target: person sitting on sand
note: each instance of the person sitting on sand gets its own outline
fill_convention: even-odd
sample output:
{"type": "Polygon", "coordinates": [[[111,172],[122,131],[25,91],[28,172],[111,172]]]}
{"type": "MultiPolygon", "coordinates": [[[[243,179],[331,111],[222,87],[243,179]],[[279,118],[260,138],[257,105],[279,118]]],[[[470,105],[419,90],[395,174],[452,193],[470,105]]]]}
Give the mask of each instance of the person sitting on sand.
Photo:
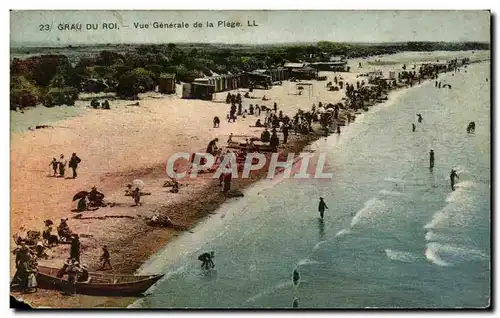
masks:
{"type": "Polygon", "coordinates": [[[218,116],[215,116],[213,119],[213,128],[218,128],[220,125],[220,120],[218,116]]]}
{"type": "Polygon", "coordinates": [[[83,212],[87,210],[87,204],[86,197],[84,196],[80,198],[77,204],[77,211],[79,212],[83,212]]]}
{"type": "Polygon", "coordinates": [[[172,193],[178,193],[179,191],[179,183],[175,180],[173,181],[175,181],[173,185],[171,190],[169,191],[172,193]]]}
{"type": "Polygon", "coordinates": [[[70,240],[72,235],[72,231],[70,229],[68,224],[67,223],[67,217],[66,219],[62,218],[58,227],[57,228],[58,234],[60,238],[60,239],[68,241],[70,240]]]}
{"type": "Polygon", "coordinates": [[[258,119],[257,120],[255,124],[256,127],[263,127],[262,122],[261,124],[261,119],[260,118],[258,119]]]}
{"type": "Polygon", "coordinates": [[[57,158],[53,158],[52,162],[48,165],[50,166],[51,164],[54,173],[53,176],[55,177],[57,174],[58,163],[56,159],[57,158]]]}
{"type": "Polygon", "coordinates": [[[88,270],[88,266],[85,264],[84,263],[81,267],[81,271],[78,276],[77,281],[80,282],[88,282],[90,277],[89,274],[88,270]]]}
{"type": "Polygon", "coordinates": [[[249,92],[246,92],[244,95],[245,98],[250,98],[249,92]]]}
{"type": "Polygon", "coordinates": [[[96,190],[98,189],[94,185],[88,195],[88,199],[91,207],[103,207],[107,205],[104,202],[104,194],[96,190]]]}
{"type": "Polygon", "coordinates": [[[127,189],[125,189],[125,196],[132,196],[133,191],[132,188],[132,184],[127,184],[127,189]]]}
{"type": "Polygon", "coordinates": [[[230,135],[227,141],[227,143],[233,142],[232,141],[233,133],[230,133],[230,135]]]}
{"type": "Polygon", "coordinates": [[[213,138],[215,139],[211,140],[207,146],[206,152],[210,154],[215,155],[217,151],[218,147],[217,146],[218,138],[213,138]]]}
{"type": "Polygon", "coordinates": [[[262,132],[261,137],[261,141],[264,142],[270,142],[270,137],[271,137],[269,132],[267,128],[262,132]]]}
{"type": "Polygon", "coordinates": [[[263,101],[267,101],[268,100],[265,95],[262,97],[262,99],[263,101]]]}

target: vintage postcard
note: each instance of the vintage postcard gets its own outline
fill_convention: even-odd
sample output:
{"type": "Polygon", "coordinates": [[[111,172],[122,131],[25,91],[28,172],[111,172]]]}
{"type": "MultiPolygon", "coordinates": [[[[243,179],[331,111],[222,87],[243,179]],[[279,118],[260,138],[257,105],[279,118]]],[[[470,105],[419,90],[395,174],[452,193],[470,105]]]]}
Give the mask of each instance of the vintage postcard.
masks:
{"type": "Polygon", "coordinates": [[[10,100],[11,162],[10,258],[11,296],[33,307],[68,308],[282,308],[286,309],[405,308],[489,308],[491,300],[491,56],[490,11],[15,11],[10,12],[10,100]]]}

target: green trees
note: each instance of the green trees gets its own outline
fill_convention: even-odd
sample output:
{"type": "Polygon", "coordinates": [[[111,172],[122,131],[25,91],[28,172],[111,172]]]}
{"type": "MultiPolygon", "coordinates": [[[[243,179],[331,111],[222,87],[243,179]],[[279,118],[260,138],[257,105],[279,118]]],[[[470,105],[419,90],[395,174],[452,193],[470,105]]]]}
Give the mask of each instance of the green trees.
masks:
{"type": "Polygon", "coordinates": [[[159,76],[163,73],[176,73],[176,80],[189,83],[204,75],[236,73],[278,67],[287,62],[308,61],[312,62],[326,59],[334,55],[344,55],[349,58],[394,53],[401,51],[464,50],[490,49],[490,44],[472,42],[456,43],[422,42],[367,44],[340,43],[321,41],[316,44],[285,45],[277,46],[263,46],[188,44],[176,45],[172,43],[159,45],[123,46],[113,49],[109,46],[98,54],[81,57],[76,61],[71,61],[66,56],[53,54],[30,57],[23,60],[15,59],[11,60],[11,108],[33,106],[42,103],[48,106],[62,104],[73,105],[79,92],[116,92],[118,96],[126,98],[135,97],[140,93],[155,89],[159,76]]]}
{"type": "Polygon", "coordinates": [[[42,99],[42,95],[39,89],[34,82],[27,79],[23,76],[12,76],[10,83],[10,107],[12,111],[18,107],[22,108],[31,106],[35,106],[40,103],[42,99]]]}
{"type": "Polygon", "coordinates": [[[118,80],[117,91],[118,95],[122,98],[136,98],[138,94],[149,91],[154,90],[156,85],[153,79],[154,73],[144,68],[137,68],[123,74],[118,80]]]}

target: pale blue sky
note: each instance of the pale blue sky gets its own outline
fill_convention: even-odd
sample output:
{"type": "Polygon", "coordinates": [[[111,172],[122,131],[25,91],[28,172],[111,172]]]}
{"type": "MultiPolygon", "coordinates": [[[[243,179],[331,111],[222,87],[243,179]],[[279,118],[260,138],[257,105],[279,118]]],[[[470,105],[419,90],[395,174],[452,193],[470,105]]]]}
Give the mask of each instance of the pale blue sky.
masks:
{"type": "Polygon", "coordinates": [[[11,11],[11,45],[20,45],[34,43],[47,46],[58,45],[104,43],[153,43],[186,42],[261,44],[268,43],[333,41],[338,42],[391,42],[414,41],[490,41],[490,13],[486,11],[133,11],[11,11]],[[187,22],[191,26],[186,29],[154,29],[151,24],[149,29],[135,29],[133,23],[151,23],[156,22],[187,22]],[[81,23],[84,29],[80,31],[59,31],[56,26],[60,23],[81,23]],[[239,22],[244,25],[239,28],[216,27],[219,20],[239,22]],[[120,30],[105,30],[101,28],[103,22],[117,22],[120,30]],[[85,26],[89,23],[99,23],[99,31],[86,31],[85,26]],[[52,31],[40,31],[40,24],[48,24],[52,26],[52,31]],[[198,21],[203,22],[203,28],[194,28],[192,24],[198,21]],[[206,21],[214,22],[215,28],[209,28],[205,26],[206,21]],[[247,26],[248,21],[254,21],[259,26],[255,27],[247,26]]]}

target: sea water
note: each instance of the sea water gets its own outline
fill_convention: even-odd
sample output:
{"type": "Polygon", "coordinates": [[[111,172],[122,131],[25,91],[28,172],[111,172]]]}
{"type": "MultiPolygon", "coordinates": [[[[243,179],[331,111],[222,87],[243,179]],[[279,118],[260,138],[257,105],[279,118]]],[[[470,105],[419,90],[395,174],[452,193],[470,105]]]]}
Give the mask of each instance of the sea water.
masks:
{"type": "Polygon", "coordinates": [[[435,88],[433,81],[393,93],[388,102],[374,107],[337,135],[320,140],[312,146],[318,152],[326,152],[328,156],[328,170],[335,174],[332,180],[285,180],[260,183],[246,192],[245,197],[225,204],[217,212],[194,229],[194,233],[187,233],[167,246],[139,270],[143,273],[162,272],[168,274],[143,297],[130,307],[223,308],[326,308],[406,307],[429,308],[484,307],[490,303],[490,204],[490,107],[489,62],[468,66],[467,72],[440,74],[440,82],[452,84],[452,89],[435,88]],[[196,256],[207,251],[215,251],[215,270],[203,271],[196,256]],[[324,221],[320,221],[317,209],[319,196],[324,197],[328,207],[324,221]],[[455,191],[451,190],[449,176],[451,168],[457,170],[459,177],[455,191]],[[476,133],[466,134],[467,123],[473,120],[476,124],[476,133]],[[435,168],[429,169],[429,149],[435,151],[435,168]],[[295,285],[291,275],[295,269],[300,273],[300,281],[295,285]],[[416,113],[423,114],[423,123],[417,123],[416,113]],[[412,132],[411,123],[416,123],[416,131],[412,132]]]}

